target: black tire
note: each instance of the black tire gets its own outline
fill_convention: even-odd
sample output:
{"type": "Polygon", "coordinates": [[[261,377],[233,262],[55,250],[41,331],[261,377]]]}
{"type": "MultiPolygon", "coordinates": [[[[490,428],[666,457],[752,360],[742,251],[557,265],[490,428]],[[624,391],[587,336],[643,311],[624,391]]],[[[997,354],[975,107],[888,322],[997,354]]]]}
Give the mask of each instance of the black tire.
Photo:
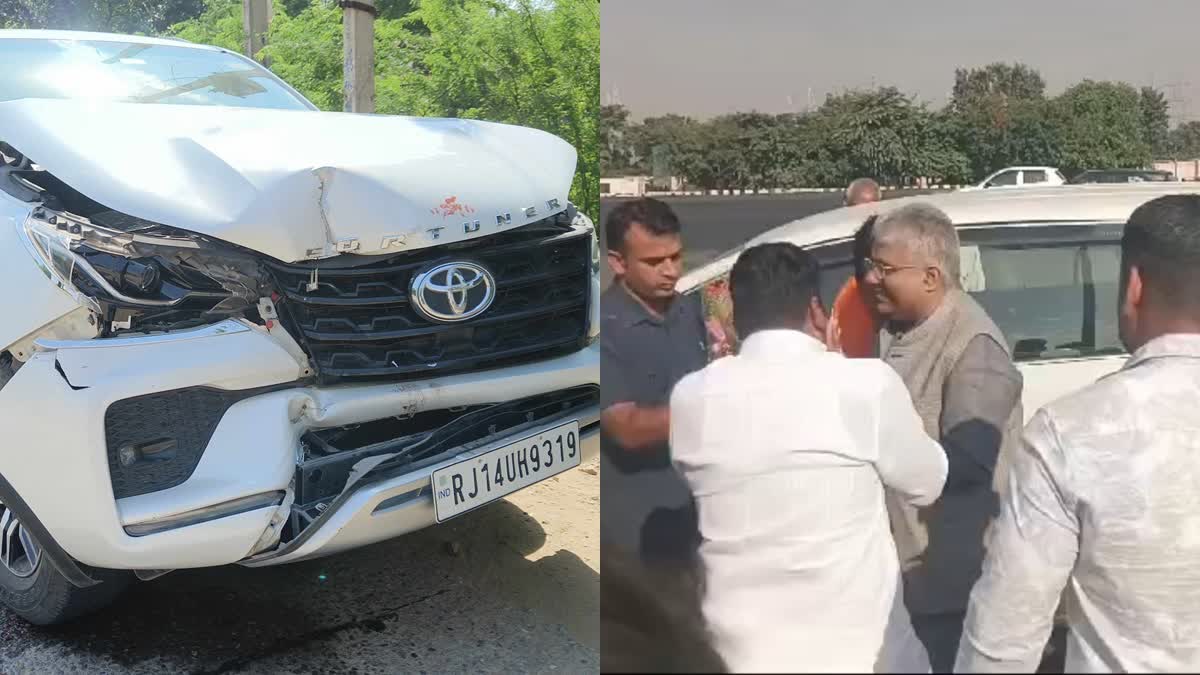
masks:
{"type": "MultiPolygon", "coordinates": [[[[44,553],[44,548],[32,572],[25,568],[20,576],[0,562],[0,603],[31,623],[38,625],[52,625],[66,622],[109,606],[134,580],[132,572],[86,568],[87,574],[102,583],[84,588],[76,587],[65,578],[44,553]]],[[[8,382],[21,365],[6,351],[0,354],[0,388],[8,382]]],[[[32,533],[28,533],[39,548],[41,544],[32,533]]],[[[4,505],[0,502],[0,519],[3,518],[4,505]]]]}
{"type": "Polygon", "coordinates": [[[46,556],[42,554],[33,573],[25,577],[18,576],[4,566],[0,564],[0,602],[30,623],[43,626],[60,624],[99,610],[111,604],[132,582],[133,574],[127,571],[86,568],[88,575],[102,583],[85,588],[76,587],[66,579],[46,556]]]}

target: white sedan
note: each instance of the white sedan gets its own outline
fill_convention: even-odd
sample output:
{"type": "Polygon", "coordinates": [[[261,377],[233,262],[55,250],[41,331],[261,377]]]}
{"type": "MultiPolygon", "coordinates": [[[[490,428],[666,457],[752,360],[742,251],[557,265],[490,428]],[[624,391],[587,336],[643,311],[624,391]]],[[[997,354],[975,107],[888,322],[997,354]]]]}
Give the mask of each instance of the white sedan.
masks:
{"type": "Polygon", "coordinates": [[[972,191],[996,188],[1061,186],[1067,184],[1067,180],[1058,168],[1045,166],[1014,166],[999,170],[989,175],[977,184],[963,188],[962,191],[972,191]]]}
{"type": "Polygon", "coordinates": [[[957,224],[962,244],[962,284],[988,312],[1005,335],[1024,380],[1023,404],[1026,421],[1042,406],[1120,368],[1127,355],[1118,338],[1117,322],[1120,240],[1124,222],[1135,208],[1159,195],[1200,192],[1200,183],[1146,184],[1074,186],[1008,191],[959,192],[903,198],[825,212],[776,227],[682,278],[677,288],[684,293],[696,293],[708,284],[725,280],[740,250],[753,245],[787,241],[813,251],[822,265],[821,291],[826,307],[852,273],[851,246],[853,233],[871,213],[882,213],[914,201],[928,202],[943,210],[957,224]]]}

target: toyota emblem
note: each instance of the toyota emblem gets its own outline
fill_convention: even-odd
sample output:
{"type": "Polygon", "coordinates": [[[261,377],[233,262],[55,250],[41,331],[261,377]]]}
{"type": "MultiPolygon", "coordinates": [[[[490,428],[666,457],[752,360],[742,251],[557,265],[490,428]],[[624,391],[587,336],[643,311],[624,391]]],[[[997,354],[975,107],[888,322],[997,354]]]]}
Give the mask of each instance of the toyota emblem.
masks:
{"type": "Polygon", "coordinates": [[[440,264],[415,275],[410,287],[412,303],[419,313],[432,320],[442,322],[458,322],[474,318],[488,309],[495,299],[496,291],[495,280],[489,271],[480,265],[469,262],[451,262],[440,264]]]}

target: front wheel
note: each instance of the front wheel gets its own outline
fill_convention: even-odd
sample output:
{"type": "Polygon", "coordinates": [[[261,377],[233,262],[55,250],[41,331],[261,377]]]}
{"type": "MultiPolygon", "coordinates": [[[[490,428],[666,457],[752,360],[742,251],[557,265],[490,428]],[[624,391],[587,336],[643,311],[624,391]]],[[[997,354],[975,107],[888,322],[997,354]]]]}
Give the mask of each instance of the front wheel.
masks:
{"type": "Polygon", "coordinates": [[[38,625],[58,624],[91,613],[111,604],[131,582],[133,576],[127,572],[112,570],[90,570],[92,576],[102,583],[85,588],[76,587],[61,574],[44,552],[34,535],[24,527],[13,511],[0,502],[0,602],[29,622],[38,625]]]}

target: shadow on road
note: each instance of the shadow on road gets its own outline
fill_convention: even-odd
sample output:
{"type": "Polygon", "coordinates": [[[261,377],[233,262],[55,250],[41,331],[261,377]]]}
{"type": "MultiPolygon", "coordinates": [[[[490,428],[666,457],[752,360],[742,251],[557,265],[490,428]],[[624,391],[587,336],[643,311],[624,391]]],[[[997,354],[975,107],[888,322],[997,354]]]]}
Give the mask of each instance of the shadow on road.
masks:
{"type": "Polygon", "coordinates": [[[445,670],[449,664],[432,653],[460,642],[486,652],[503,651],[515,639],[527,641],[530,633],[563,632],[552,626],[565,624],[571,636],[598,635],[599,575],[573,553],[563,550],[531,562],[526,556],[542,548],[547,536],[538,521],[511,503],[501,501],[449,523],[341,555],[274,568],[252,569],[234,566],[173,572],[152,582],[139,583],[112,608],[64,627],[36,629],[0,609],[0,671],[29,648],[95,655],[120,670],[149,662],[200,672],[223,672],[243,669],[262,659],[327,643],[362,642],[371,650],[415,660],[390,668],[445,670]],[[501,618],[489,622],[489,612],[501,618]],[[526,618],[514,621],[507,614],[526,618]]]}

